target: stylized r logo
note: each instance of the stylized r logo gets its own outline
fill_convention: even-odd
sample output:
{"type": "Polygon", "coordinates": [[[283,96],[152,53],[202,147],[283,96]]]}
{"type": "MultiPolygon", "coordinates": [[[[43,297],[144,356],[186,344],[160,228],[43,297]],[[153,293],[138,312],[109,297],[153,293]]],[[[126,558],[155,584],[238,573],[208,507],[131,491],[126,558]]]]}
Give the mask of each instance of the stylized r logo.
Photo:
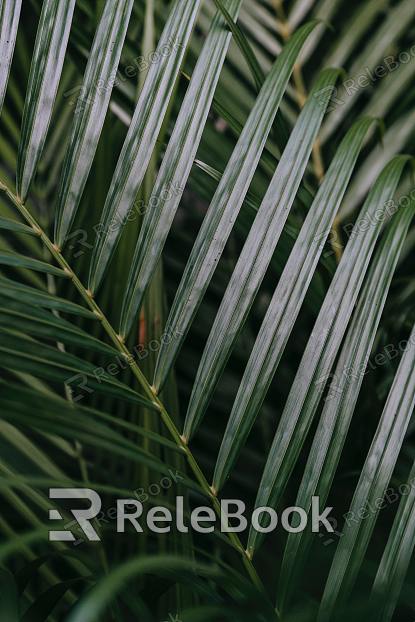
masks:
{"type": "MultiPolygon", "coordinates": [[[[88,499],[91,504],[89,508],[85,509],[72,509],[70,510],[76,521],[86,536],[91,541],[100,541],[100,538],[90,522],[90,519],[95,518],[99,513],[101,509],[101,498],[95,491],[85,488],[51,488],[49,491],[49,499],[88,499]]],[[[65,531],[49,531],[49,541],[75,541],[75,537],[71,531],[63,530],[65,531]]],[[[62,520],[63,518],[58,510],[54,509],[49,510],[49,520],[62,520]]]]}

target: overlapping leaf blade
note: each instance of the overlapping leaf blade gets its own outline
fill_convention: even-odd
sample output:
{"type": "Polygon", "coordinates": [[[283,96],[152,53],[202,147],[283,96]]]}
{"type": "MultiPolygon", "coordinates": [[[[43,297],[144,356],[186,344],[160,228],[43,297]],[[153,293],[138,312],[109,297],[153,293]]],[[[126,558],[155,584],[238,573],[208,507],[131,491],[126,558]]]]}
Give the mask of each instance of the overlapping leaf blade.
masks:
{"type": "Polygon", "coordinates": [[[149,401],[133,390],[110,375],[102,368],[98,368],[67,352],[63,352],[17,334],[1,329],[0,334],[0,342],[1,364],[3,368],[20,371],[53,381],[72,384],[74,388],[79,389],[79,395],[83,397],[96,391],[136,403],[145,405],[150,408],[155,408],[149,401]]]}
{"type": "Polygon", "coordinates": [[[373,72],[379,64],[384,63],[388,48],[400,37],[406,26],[413,18],[415,14],[415,6],[412,0],[402,0],[389,13],[385,21],[353,63],[350,72],[351,77],[339,93],[337,98],[341,103],[335,109],[328,119],[322,131],[322,142],[328,140],[346,117],[351,108],[364,91],[361,85],[363,79],[363,85],[366,87],[374,81],[373,72]]]}
{"type": "Polygon", "coordinates": [[[63,245],[76,214],[94,158],[107,111],[123,46],[132,10],[133,0],[109,0],[105,5],[103,12],[93,43],[76,107],[70,140],[64,163],[58,198],[55,226],[55,240],[59,247],[63,245]]]}
{"type": "Polygon", "coordinates": [[[316,22],[310,22],[297,31],[278,58],[267,78],[246,123],[213,198],[193,248],[171,309],[165,332],[174,337],[160,349],[154,383],[158,390],[163,385],[182,344],[219,260],[250,185],[278,107],[282,98],[294,65],[303,44],[316,25],[316,22]]]}
{"type": "MultiPolygon", "coordinates": [[[[214,479],[214,486],[218,491],[222,486],[244,444],[267,391],[297,317],[335,216],[347,187],[365,136],[372,123],[371,119],[362,119],[354,125],[344,139],[336,154],[312,205],[285,267],[279,283],[274,293],[241,383],[223,439],[216,465],[214,479]]],[[[230,341],[229,337],[224,337],[216,331],[218,341],[230,341]]],[[[241,295],[246,295],[241,289],[241,295]]]]}
{"type": "Polygon", "coordinates": [[[35,235],[35,231],[32,228],[17,221],[6,218],[0,217],[0,229],[12,231],[18,233],[22,233],[30,235],[35,235]]]}
{"type": "MultiPolygon", "coordinates": [[[[329,101],[328,95],[323,101],[321,93],[333,88],[340,71],[329,69],[322,73],[316,83],[292,133],[263,200],[240,255],[209,336],[198,370],[188,408],[183,435],[189,439],[199,424],[208,405],[211,396],[230,354],[236,339],[245,321],[271,260],[292,206],[329,101]]],[[[316,211],[313,205],[310,211],[316,211]]]]}
{"type": "MultiPolygon", "coordinates": [[[[350,318],[382,225],[387,208],[387,201],[392,198],[409,157],[405,156],[397,156],[385,168],[372,188],[354,228],[315,324],[292,386],[268,456],[257,495],[256,506],[276,505],[285,487],[294,466],[311,424],[350,318]]],[[[255,549],[260,536],[258,531],[251,529],[248,544],[251,554],[255,549]]]]}
{"type": "Polygon", "coordinates": [[[75,0],[68,0],[64,2],[57,0],[45,0],[43,4],[37,34],[31,65],[23,117],[17,164],[17,192],[24,203],[26,199],[30,185],[35,174],[37,167],[45,142],[52,114],[52,111],[61,75],[75,6],[75,0]]]}
{"type": "Polygon", "coordinates": [[[46,274],[50,274],[68,279],[68,274],[63,270],[45,262],[34,259],[26,256],[20,255],[14,252],[2,251],[0,254],[0,265],[4,265],[19,268],[26,268],[30,270],[38,271],[46,274]]]}
{"type": "Polygon", "coordinates": [[[391,529],[389,538],[380,563],[373,586],[372,599],[375,607],[379,610],[379,605],[381,605],[378,617],[376,617],[377,622],[390,622],[394,613],[405,578],[410,564],[415,546],[415,466],[413,466],[406,485],[408,492],[402,495],[397,514],[391,529]]]}
{"type": "Polygon", "coordinates": [[[74,345],[111,356],[117,356],[118,352],[114,348],[91,336],[83,330],[50,312],[34,307],[29,308],[19,300],[14,301],[0,294],[0,326],[26,334],[45,338],[52,341],[66,343],[74,345]]]}
{"type": "Polygon", "coordinates": [[[388,397],[385,407],[350,506],[350,511],[357,520],[346,522],[343,531],[343,536],[337,548],[323,596],[319,614],[319,622],[333,619],[333,613],[336,607],[347,600],[355,583],[379,513],[379,504],[374,502],[383,496],[390,480],[415,406],[415,326],[408,340],[408,346],[403,354],[388,397]],[[361,508],[367,509],[362,513],[361,508]]]}
{"type": "Polygon", "coordinates": [[[25,304],[43,307],[65,312],[87,318],[97,320],[97,316],[89,310],[74,303],[51,294],[0,276],[1,295],[14,299],[17,299],[25,304]]]}
{"type": "MultiPolygon", "coordinates": [[[[414,205],[409,209],[403,210],[395,216],[376,254],[345,339],[339,359],[331,379],[322,414],[309,455],[295,505],[309,511],[312,497],[318,496],[322,507],[326,502],[341,455],[366,371],[366,366],[374,341],[393,275],[399,258],[414,211],[414,205]]],[[[295,577],[302,569],[311,542],[310,531],[289,534],[285,551],[280,575],[279,594],[279,610],[283,611],[286,599],[295,586],[295,577]]]]}
{"type": "MultiPolygon", "coordinates": [[[[136,314],[157,264],[176,212],[198,148],[220,74],[230,42],[231,34],[227,32],[223,18],[218,13],[212,24],[211,30],[200,55],[184,100],[148,203],[149,207],[145,212],[130,272],[125,300],[123,307],[123,316],[122,331],[127,332],[132,317],[136,314]]],[[[231,0],[228,4],[231,17],[236,19],[242,0],[231,0]]]]}
{"type": "Polygon", "coordinates": [[[98,236],[95,243],[90,268],[89,287],[93,292],[97,289],[114,251],[145,174],[167,109],[199,8],[201,0],[176,0],[171,9],[170,15],[159,41],[155,56],[158,60],[151,64],[142,90],[116,167],[104,208],[98,236]]]}

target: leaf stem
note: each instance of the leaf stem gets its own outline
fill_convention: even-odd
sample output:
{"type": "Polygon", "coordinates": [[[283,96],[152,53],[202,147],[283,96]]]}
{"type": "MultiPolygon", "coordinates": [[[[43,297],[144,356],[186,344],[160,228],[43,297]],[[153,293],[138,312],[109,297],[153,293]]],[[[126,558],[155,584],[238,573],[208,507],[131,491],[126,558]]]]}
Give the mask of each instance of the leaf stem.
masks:
{"type": "MultiPolygon", "coordinates": [[[[144,394],[157,408],[165,425],[173,439],[186,456],[190,468],[202,489],[210,499],[217,516],[221,518],[220,504],[186,442],[179,432],[174,422],[168,413],[164,405],[156,394],[125,344],[123,339],[114,329],[94,299],[90,291],[86,289],[63,256],[60,249],[53,243],[17,195],[12,192],[4,183],[0,181],[0,190],[3,190],[26,221],[34,230],[61,268],[68,274],[77,290],[87,305],[99,319],[105,332],[118,350],[128,361],[132,372],[137,380],[144,394]]],[[[265,593],[265,589],[248,553],[243,546],[238,536],[234,533],[227,533],[232,546],[240,553],[244,565],[249,576],[253,583],[261,592],[265,593]]]]}

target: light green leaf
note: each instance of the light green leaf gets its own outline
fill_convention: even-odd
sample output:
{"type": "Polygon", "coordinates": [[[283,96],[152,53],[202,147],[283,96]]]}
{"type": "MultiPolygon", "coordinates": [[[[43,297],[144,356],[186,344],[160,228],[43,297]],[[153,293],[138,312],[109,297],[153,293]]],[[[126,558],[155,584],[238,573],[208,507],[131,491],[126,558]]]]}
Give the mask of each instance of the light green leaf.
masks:
{"type": "Polygon", "coordinates": [[[75,6],[75,0],[68,0],[64,2],[57,0],[44,0],[39,23],[28,83],[26,100],[24,109],[17,164],[17,192],[24,204],[42,153],[52,115],[52,111],[61,75],[75,6]]]}
{"type": "Polygon", "coordinates": [[[60,184],[55,225],[55,240],[58,246],[62,247],[75,217],[90,171],[101,133],[108,107],[124,42],[132,10],[133,0],[107,0],[89,56],[84,78],[76,108],[72,131],[64,163],[60,184]]]}
{"type": "Polygon", "coordinates": [[[410,491],[402,496],[397,513],[391,529],[389,538],[380,563],[373,586],[372,599],[376,608],[382,605],[381,611],[376,618],[376,622],[390,622],[397,604],[402,587],[410,564],[415,546],[415,464],[411,471],[406,488],[410,491]]]}
{"type": "MultiPolygon", "coordinates": [[[[155,375],[154,384],[159,391],[164,383],[188,331],[228,239],[253,177],[270,130],[296,60],[303,44],[316,25],[315,21],[302,27],[295,33],[278,58],[267,78],[246,123],[215,193],[194,245],[183,276],[172,306],[165,330],[166,334],[175,337],[162,345],[160,350],[155,375]]],[[[128,329],[131,324],[130,318],[128,323],[123,322],[123,328],[128,329]]]]}
{"type": "MultiPolygon", "coordinates": [[[[322,414],[303,475],[295,505],[309,511],[312,497],[318,495],[321,507],[326,503],[344,445],[366,371],[367,364],[393,276],[415,208],[413,203],[410,209],[401,210],[394,218],[384,236],[369,272],[346,336],[339,359],[331,379],[322,414]]],[[[301,571],[311,543],[311,534],[307,531],[289,534],[283,560],[280,576],[278,610],[283,611],[286,599],[295,586],[295,577],[301,571]]]]}
{"type": "MultiPolygon", "coordinates": [[[[252,352],[241,383],[222,442],[216,465],[213,486],[218,490],[222,487],[240,451],[243,447],[264,399],[300,310],[332,224],[348,185],[366,134],[373,123],[371,119],[366,118],[359,121],[351,128],[341,144],[321,185],[300,232],[271,301],[252,352]]],[[[234,322],[233,317],[236,313],[236,303],[243,312],[242,302],[251,304],[256,290],[246,292],[245,283],[240,276],[235,282],[234,302],[228,299],[223,308],[227,321],[225,329],[221,328],[212,329],[211,336],[216,335],[219,347],[214,349],[222,355],[222,348],[231,342],[229,321],[234,322]],[[231,311],[228,319],[227,308],[231,311]]],[[[245,314],[241,313],[237,320],[244,320],[245,314]]],[[[281,206],[285,210],[286,198],[281,206]]],[[[252,279],[257,275],[254,268],[252,279]]]]}
{"type": "Polygon", "coordinates": [[[143,88],[140,95],[118,162],[104,207],[99,233],[96,240],[91,261],[89,289],[94,292],[99,285],[111,258],[136,197],[150,160],[174,88],[197,15],[201,0],[176,0],[171,9],[170,15],[158,44],[155,54],[156,61],[152,62],[143,88]]]}
{"type": "Polygon", "coordinates": [[[22,0],[2,0],[0,7],[0,114],[1,114],[9,76],[10,68],[13,56],[17,33],[20,16],[22,0]]]}
{"type": "MultiPolygon", "coordinates": [[[[146,290],[155,270],[179,204],[199,146],[216,87],[229,45],[231,36],[224,26],[224,20],[218,12],[197,63],[184,100],[148,203],[150,207],[145,212],[129,276],[123,311],[122,327],[129,324],[140,306],[146,290]]],[[[236,17],[241,4],[241,0],[230,0],[229,5],[232,17],[236,17]]]]}
{"type": "MultiPolygon", "coordinates": [[[[320,97],[322,91],[327,93],[334,85],[339,75],[339,70],[329,69],[324,71],[317,80],[296,124],[259,209],[235,268],[209,336],[195,379],[184,426],[184,435],[188,440],[197,428],[205,412],[213,392],[228,359],[236,339],[243,326],[268,267],[293,204],[329,101],[329,95],[324,99],[320,97]]],[[[313,205],[310,211],[314,213],[318,210],[313,205]]],[[[345,178],[349,179],[352,168],[345,178]]]]}
{"type": "MultiPolygon", "coordinates": [[[[392,198],[409,158],[405,156],[397,156],[385,168],[372,188],[359,216],[315,324],[292,386],[267,459],[256,500],[256,507],[277,504],[295,464],[312,422],[337,353],[348,325],[354,306],[365,276],[387,209],[387,201],[392,198]]],[[[260,537],[259,532],[251,528],[248,543],[249,550],[253,552],[260,537]]],[[[263,332],[274,326],[267,321],[263,325],[263,332]]],[[[249,407],[258,409],[262,402],[257,402],[249,407]]],[[[269,375],[266,381],[269,385],[270,380],[269,375]]]]}
{"type": "Polygon", "coordinates": [[[343,528],[343,536],[338,545],[324,592],[319,613],[319,622],[331,620],[335,608],[346,602],[355,583],[369,543],[379,512],[379,503],[374,503],[384,495],[393,472],[415,405],[415,326],[408,340],[408,345],[403,355],[388,396],[386,404],[351,503],[350,511],[356,520],[347,521],[343,528]],[[362,513],[361,508],[367,510],[362,513]]]}
{"type": "Polygon", "coordinates": [[[213,0],[216,6],[222,14],[226,21],[227,25],[231,31],[235,41],[246,60],[254,78],[257,90],[260,91],[265,80],[265,76],[250,46],[248,41],[239,25],[235,20],[233,15],[228,10],[224,3],[220,0],[213,0]]]}
{"type": "Polygon", "coordinates": [[[64,278],[69,278],[69,275],[63,270],[44,262],[12,252],[2,251],[0,254],[0,265],[5,265],[20,268],[26,268],[32,270],[55,275],[64,278]]]}

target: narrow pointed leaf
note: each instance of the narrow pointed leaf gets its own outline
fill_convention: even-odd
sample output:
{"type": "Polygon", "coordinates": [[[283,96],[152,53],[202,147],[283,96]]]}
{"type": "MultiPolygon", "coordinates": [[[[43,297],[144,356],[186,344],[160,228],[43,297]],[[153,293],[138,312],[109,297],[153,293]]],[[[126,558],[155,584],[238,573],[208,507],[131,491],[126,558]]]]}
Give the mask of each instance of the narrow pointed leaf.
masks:
{"type": "Polygon", "coordinates": [[[3,368],[26,372],[45,379],[58,382],[68,383],[79,390],[81,395],[89,395],[95,391],[130,401],[134,403],[143,404],[150,408],[154,408],[151,402],[110,375],[102,368],[98,368],[70,354],[32,340],[27,339],[15,333],[8,332],[1,328],[0,333],[0,363],[3,368]]]}
{"type": "Polygon", "coordinates": [[[68,274],[63,270],[44,262],[11,252],[4,251],[0,253],[0,265],[12,266],[18,268],[24,268],[66,278],[68,278],[68,274]]]}
{"type": "Polygon", "coordinates": [[[73,303],[47,293],[0,276],[0,282],[1,294],[8,297],[30,305],[38,306],[57,310],[87,318],[97,320],[97,316],[90,310],[73,303]]]}
{"type": "Polygon", "coordinates": [[[133,0],[108,0],[105,5],[93,43],[76,107],[70,140],[65,159],[59,191],[55,227],[55,240],[58,246],[62,246],[73,222],[87,181],[104,123],[125,38],[132,10],[133,0]]]}
{"type": "Polygon", "coordinates": [[[170,15],[158,44],[155,54],[157,61],[151,64],[142,90],[121,152],[104,207],[99,234],[96,239],[90,269],[89,287],[93,292],[97,289],[114,251],[147,169],[175,84],[200,6],[202,0],[176,0],[171,9],[170,15]]]}
{"type": "Polygon", "coordinates": [[[379,504],[374,502],[383,497],[393,472],[415,405],[415,326],[408,340],[408,346],[403,355],[388,396],[386,404],[351,503],[350,510],[357,519],[346,523],[343,529],[343,536],[338,545],[324,592],[319,614],[319,622],[332,619],[334,609],[347,599],[355,583],[367,549],[379,512],[379,504]],[[373,508],[368,512],[360,512],[361,508],[373,508]]]}
{"type": "MultiPolygon", "coordinates": [[[[218,13],[215,18],[195,68],[184,100],[148,203],[151,207],[145,212],[130,272],[123,312],[126,323],[130,321],[131,309],[136,313],[157,265],[191,170],[197,150],[199,146],[216,87],[231,39],[231,34],[226,30],[223,17],[218,13]]],[[[236,17],[242,0],[230,0],[228,4],[232,17],[236,17]]]]}
{"type": "Polygon", "coordinates": [[[376,621],[381,622],[388,622],[392,619],[409,566],[411,561],[415,546],[415,466],[414,464],[409,477],[407,486],[409,490],[409,494],[403,494],[399,506],[398,511],[391,529],[388,541],[378,569],[373,587],[372,598],[375,607],[379,608],[380,602],[382,606],[376,621]]]}
{"type": "MultiPolygon", "coordinates": [[[[369,356],[371,352],[394,272],[401,253],[409,226],[414,214],[415,204],[409,209],[401,210],[394,218],[383,239],[369,272],[346,336],[339,359],[332,377],[322,414],[307,462],[295,505],[309,511],[312,497],[318,495],[321,507],[326,503],[340,458],[363,381],[369,356]]],[[[287,596],[295,586],[295,576],[299,574],[311,544],[311,535],[309,531],[289,534],[280,575],[279,596],[279,610],[283,610],[287,596]]]]}
{"type": "Polygon", "coordinates": [[[216,6],[225,18],[227,25],[231,31],[235,41],[245,58],[254,78],[257,90],[260,91],[265,80],[265,76],[248,41],[239,25],[235,22],[234,17],[229,11],[222,0],[213,0],[216,6]]]}
{"type": "Polygon", "coordinates": [[[17,222],[17,221],[6,218],[0,217],[0,229],[13,231],[13,232],[26,234],[31,235],[36,235],[36,232],[30,227],[22,223],[17,222]]]}
{"type": "Polygon", "coordinates": [[[45,311],[35,307],[29,308],[20,301],[11,301],[9,298],[3,297],[0,292],[0,326],[26,334],[45,338],[49,340],[71,344],[94,351],[113,356],[117,356],[119,352],[110,346],[91,336],[83,330],[48,311],[45,311]]]}
{"type": "Polygon", "coordinates": [[[2,0],[0,7],[0,114],[1,114],[9,76],[10,68],[13,56],[17,33],[21,10],[22,0],[2,0]]]}
{"type": "Polygon", "coordinates": [[[350,70],[351,77],[346,85],[336,96],[342,103],[336,106],[332,113],[328,118],[322,130],[321,139],[323,143],[327,141],[344,120],[356,101],[364,94],[364,89],[359,88],[361,76],[367,78],[369,83],[374,82],[373,72],[380,63],[384,61],[385,56],[390,48],[399,38],[405,30],[406,26],[415,17],[415,5],[412,0],[401,0],[401,2],[388,12],[388,16],[382,25],[369,40],[366,46],[354,62],[350,70]]]}
{"type": "MultiPolygon", "coordinates": [[[[267,459],[256,501],[256,507],[277,504],[293,469],[310,427],[337,353],[343,338],[368,267],[387,209],[387,201],[392,198],[409,157],[397,156],[385,168],[372,188],[359,216],[315,324],[292,386],[267,459]]],[[[267,339],[265,334],[269,331],[275,336],[273,318],[267,314],[255,346],[256,351],[264,338],[264,349],[270,359],[267,373],[259,379],[261,386],[257,386],[258,398],[252,397],[247,407],[258,411],[275,371],[272,358],[273,349],[279,350],[279,344],[267,339]]],[[[259,532],[251,528],[248,543],[250,551],[254,550],[259,539],[259,532]]],[[[253,352],[249,365],[254,364],[253,352]]]]}
{"type": "MultiPolygon", "coordinates": [[[[273,296],[241,383],[222,442],[217,461],[214,478],[214,487],[218,490],[222,487],[235,462],[251,429],[280,359],[303,302],[332,224],[349,182],[365,137],[373,122],[367,118],[358,121],[350,130],[342,142],[321,185],[294,246],[273,296]]],[[[241,275],[235,283],[234,302],[229,299],[225,305],[221,305],[226,322],[221,328],[211,329],[212,339],[215,335],[218,345],[216,349],[221,355],[227,343],[231,343],[230,322],[234,323],[233,316],[238,308],[238,318],[244,319],[244,315],[239,315],[239,309],[244,310],[245,300],[251,304],[252,293],[247,292],[241,275]],[[227,309],[233,311],[228,317],[227,309]]],[[[256,278],[255,269],[251,278],[256,278]]],[[[285,201],[281,207],[285,209],[285,201]]]]}
{"type": "MultiPolygon", "coordinates": [[[[166,328],[165,333],[175,337],[160,348],[154,384],[158,390],[163,385],[188,331],[228,239],[253,177],[268,135],[298,55],[305,41],[316,25],[315,21],[302,27],[295,33],[278,58],[267,78],[245,125],[240,137],[218,186],[200,230],[174,300],[166,328]]],[[[123,324],[123,329],[128,329],[131,324],[131,317],[128,322],[123,324]]]]}
{"type": "Polygon", "coordinates": [[[17,191],[23,202],[26,200],[30,185],[35,174],[42,153],[50,122],[54,103],[62,71],[75,5],[75,0],[68,0],[64,2],[57,0],[45,0],[43,3],[31,65],[23,117],[17,164],[17,191]]]}
{"type": "MultiPolygon", "coordinates": [[[[240,255],[209,336],[197,373],[187,412],[184,430],[184,436],[189,439],[199,424],[209,403],[210,398],[228,359],[236,339],[245,321],[268,267],[293,204],[329,101],[327,96],[324,103],[319,96],[320,92],[333,87],[339,74],[339,70],[331,69],[324,71],[316,82],[295,126],[262,202],[245,244],[240,255]]],[[[311,211],[316,211],[313,205],[311,211]]]]}

